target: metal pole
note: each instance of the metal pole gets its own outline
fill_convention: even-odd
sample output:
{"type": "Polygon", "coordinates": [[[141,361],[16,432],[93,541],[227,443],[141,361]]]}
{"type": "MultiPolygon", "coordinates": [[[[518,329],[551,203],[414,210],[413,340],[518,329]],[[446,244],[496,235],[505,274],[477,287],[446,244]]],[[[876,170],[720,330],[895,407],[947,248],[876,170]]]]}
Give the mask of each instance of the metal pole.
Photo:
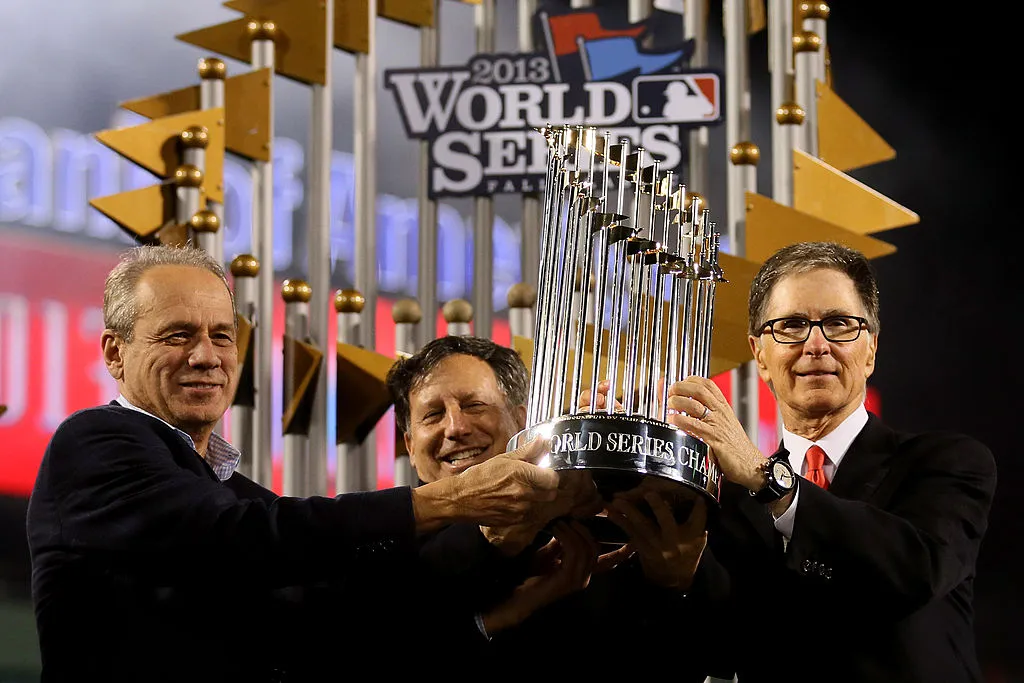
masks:
{"type": "Polygon", "coordinates": [[[442,313],[446,322],[446,334],[450,336],[467,336],[471,334],[470,324],[474,316],[474,310],[472,304],[468,301],[464,299],[454,299],[445,303],[442,309],[442,313]]]}
{"type": "Polygon", "coordinates": [[[768,10],[768,31],[769,67],[771,74],[771,105],[775,115],[775,121],[772,125],[772,199],[785,206],[792,206],[793,197],[793,155],[794,143],[791,117],[793,91],[792,48],[792,0],[770,0],[768,10]]]}
{"type": "MultiPolygon", "coordinates": [[[[332,52],[329,48],[324,63],[324,84],[312,84],[309,165],[309,200],[307,206],[307,266],[312,294],[310,302],[309,335],[314,345],[323,350],[330,348],[331,245],[330,240],[331,215],[330,184],[333,140],[332,131],[332,52]]],[[[318,375],[312,402],[309,435],[309,477],[312,495],[327,495],[327,451],[327,412],[328,374],[325,367],[318,375]]],[[[332,46],[334,42],[334,2],[325,2],[325,16],[326,46],[332,46]]]]}
{"type": "MultiPolygon", "coordinates": [[[[684,37],[688,39],[693,38],[695,42],[694,52],[690,62],[690,68],[700,68],[708,65],[707,14],[708,0],[685,0],[683,20],[684,24],[684,37]]],[[[710,177],[709,162],[710,152],[709,129],[706,125],[688,131],[688,182],[691,186],[703,189],[710,187],[710,177]]]]}
{"type": "MultiPolygon", "coordinates": [[[[478,196],[473,199],[474,213],[473,233],[474,255],[472,300],[475,318],[474,334],[479,337],[492,338],[493,288],[493,232],[494,218],[493,199],[488,196],[478,196]]],[[[476,35],[476,49],[479,54],[493,52],[495,48],[495,0],[480,0],[475,9],[476,35]]]]}
{"type": "MultiPolygon", "coordinates": [[[[310,487],[309,434],[285,434],[283,436],[283,454],[282,491],[284,496],[304,497],[311,494],[310,487]]],[[[303,280],[288,279],[283,282],[281,292],[285,305],[285,336],[291,340],[304,341],[309,338],[311,286],[303,280]]],[[[284,346],[283,385],[283,404],[286,411],[289,402],[294,398],[297,380],[293,347],[287,342],[284,346]]]]}
{"type": "MultiPolygon", "coordinates": [[[[408,298],[396,301],[392,308],[392,318],[395,323],[395,354],[398,358],[411,356],[417,351],[417,331],[416,327],[422,319],[422,312],[417,300],[408,298]]],[[[396,444],[396,456],[394,464],[394,485],[414,487],[417,482],[417,475],[411,463],[411,454],[407,453],[396,444]]],[[[399,441],[400,435],[396,433],[395,438],[399,441]]]]}
{"type": "Polygon", "coordinates": [[[813,31],[799,30],[793,35],[793,46],[796,72],[795,77],[797,101],[805,108],[806,117],[803,125],[799,130],[797,141],[799,147],[812,156],[818,157],[816,70],[819,59],[820,38],[813,31]]]}
{"type": "Polygon", "coordinates": [[[654,0],[629,0],[628,5],[628,22],[634,23],[641,21],[651,14],[654,8],[654,0]]]}
{"type": "MultiPolygon", "coordinates": [[[[350,444],[339,440],[336,446],[337,457],[335,487],[336,494],[374,490],[376,486],[376,474],[375,461],[366,456],[367,449],[365,441],[361,444],[350,444]]],[[[337,342],[350,345],[359,345],[361,316],[365,303],[363,295],[356,290],[344,289],[337,292],[335,298],[335,308],[337,312],[337,342]]]]}
{"type": "MultiPolygon", "coordinates": [[[[541,224],[542,201],[540,193],[523,193],[522,201],[520,232],[521,248],[521,282],[536,288],[538,283],[538,267],[540,256],[541,224]]],[[[537,0],[518,0],[518,26],[519,48],[522,53],[532,53],[536,48],[532,33],[532,20],[537,8],[537,0]]]]}
{"type": "MultiPolygon", "coordinates": [[[[746,192],[757,193],[756,166],[760,157],[759,149],[750,139],[751,96],[748,64],[747,7],[746,0],[725,0],[725,24],[726,86],[726,143],[730,151],[730,163],[727,170],[727,240],[730,253],[741,258],[746,256],[746,192]]],[[[734,407],[748,436],[756,446],[759,442],[759,399],[760,379],[753,361],[748,361],[729,374],[734,407]]]]}
{"type": "Polygon", "coordinates": [[[205,166],[205,148],[208,143],[208,133],[205,127],[191,126],[179,133],[179,139],[181,164],[175,171],[176,195],[176,222],[180,225],[190,226],[192,217],[199,211],[205,166]]]}
{"type": "Polygon", "coordinates": [[[799,10],[802,16],[802,29],[812,32],[818,36],[820,48],[817,52],[817,57],[814,61],[815,67],[813,72],[814,78],[823,83],[827,83],[826,62],[827,32],[827,23],[830,13],[830,6],[822,0],[805,0],[799,4],[799,10]]]}
{"type": "MultiPolygon", "coordinates": [[[[438,212],[436,202],[429,197],[430,174],[430,141],[419,142],[418,213],[418,278],[417,295],[422,309],[426,314],[419,327],[420,346],[437,337],[437,268],[438,212]]],[[[432,0],[434,5],[434,26],[420,28],[420,61],[422,67],[437,67],[439,57],[440,15],[441,5],[440,0],[432,0]]]]}
{"type": "MultiPolygon", "coordinates": [[[[261,266],[257,281],[257,296],[255,316],[254,369],[255,402],[253,418],[256,428],[253,463],[253,480],[269,489],[272,485],[273,411],[272,395],[273,353],[274,267],[272,232],[273,208],[273,160],[253,162],[253,180],[252,249],[261,266]]],[[[251,62],[253,69],[270,68],[272,73],[275,66],[275,50],[276,26],[273,22],[252,20],[248,24],[248,33],[251,40],[251,62]]],[[[272,105],[268,113],[272,153],[274,122],[274,109],[272,105]]],[[[267,83],[269,100],[273,103],[273,77],[267,83]]]]}
{"type": "MultiPolygon", "coordinates": [[[[257,278],[259,271],[259,261],[248,253],[234,257],[229,268],[233,277],[236,311],[251,324],[255,315],[257,295],[257,278]]],[[[253,420],[254,406],[250,403],[242,404],[236,403],[231,406],[230,418],[231,442],[242,453],[238,471],[247,478],[253,478],[253,467],[255,431],[253,420]]],[[[240,363],[245,359],[239,358],[240,363]]]]}
{"type": "MultiPolygon", "coordinates": [[[[354,82],[354,152],[356,245],[355,288],[361,292],[365,300],[365,308],[361,314],[363,319],[359,329],[359,344],[370,350],[376,350],[375,338],[378,284],[377,273],[376,218],[376,153],[377,141],[376,120],[377,78],[375,30],[378,4],[377,0],[367,0],[369,21],[368,36],[369,52],[356,54],[356,72],[354,82]]],[[[377,454],[375,430],[371,430],[362,444],[371,491],[377,489],[377,454]]]]}
{"type": "Polygon", "coordinates": [[[534,287],[524,282],[520,282],[510,287],[507,296],[507,301],[509,308],[509,319],[510,333],[512,337],[533,338],[534,333],[533,324],[533,310],[537,297],[534,287]]]}
{"type": "MultiPolygon", "coordinates": [[[[205,57],[198,60],[198,71],[200,79],[200,109],[225,108],[225,91],[226,65],[222,60],[212,57],[205,57]]],[[[207,236],[199,235],[200,245],[220,263],[224,264],[223,232],[217,228],[207,236]]],[[[207,200],[207,209],[217,217],[219,226],[224,226],[223,203],[207,200]]]]}

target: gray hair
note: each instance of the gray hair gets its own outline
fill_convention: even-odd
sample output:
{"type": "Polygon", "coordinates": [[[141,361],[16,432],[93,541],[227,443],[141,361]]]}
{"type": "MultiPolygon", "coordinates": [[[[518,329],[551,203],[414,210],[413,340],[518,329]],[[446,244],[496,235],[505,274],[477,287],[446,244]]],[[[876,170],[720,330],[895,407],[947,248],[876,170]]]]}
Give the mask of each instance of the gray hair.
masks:
{"type": "Polygon", "coordinates": [[[870,331],[877,334],[880,325],[879,314],[879,294],[873,269],[865,256],[856,250],[834,242],[800,242],[779,249],[763,263],[751,284],[748,302],[749,334],[756,336],[762,329],[771,292],[775,285],[786,276],[802,273],[821,268],[834,270],[843,273],[851,279],[864,307],[870,331]]]}
{"type": "Polygon", "coordinates": [[[231,298],[233,309],[236,304],[222,266],[204,250],[190,246],[180,247],[147,245],[133,248],[123,253],[120,261],[106,277],[103,308],[104,325],[126,341],[131,342],[139,313],[136,292],[138,282],[147,271],[157,266],[186,266],[209,271],[218,277],[224,284],[231,298]]]}
{"type": "Polygon", "coordinates": [[[388,372],[386,382],[394,402],[396,426],[403,432],[408,431],[410,418],[410,393],[445,359],[454,355],[466,355],[478,358],[490,366],[504,395],[510,411],[527,403],[528,374],[523,360],[515,350],[484,338],[469,336],[445,336],[430,341],[414,355],[396,362],[388,372]]]}

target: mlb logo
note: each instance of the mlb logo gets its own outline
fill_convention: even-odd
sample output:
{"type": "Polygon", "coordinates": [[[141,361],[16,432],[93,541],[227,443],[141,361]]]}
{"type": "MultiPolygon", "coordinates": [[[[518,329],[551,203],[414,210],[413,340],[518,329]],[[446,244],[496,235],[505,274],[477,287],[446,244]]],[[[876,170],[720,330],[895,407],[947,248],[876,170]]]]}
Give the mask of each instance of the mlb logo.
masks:
{"type": "Polygon", "coordinates": [[[692,73],[688,74],[678,74],[639,76],[632,82],[633,104],[633,117],[639,124],[664,123],[706,125],[721,121],[721,79],[717,73],[692,73]]]}

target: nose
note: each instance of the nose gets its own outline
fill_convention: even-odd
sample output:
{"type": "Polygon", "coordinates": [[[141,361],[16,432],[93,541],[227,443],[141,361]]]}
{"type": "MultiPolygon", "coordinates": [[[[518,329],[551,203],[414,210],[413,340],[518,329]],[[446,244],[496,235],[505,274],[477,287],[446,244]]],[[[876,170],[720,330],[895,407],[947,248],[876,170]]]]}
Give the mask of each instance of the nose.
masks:
{"type": "Polygon", "coordinates": [[[468,435],[471,430],[469,422],[460,408],[456,406],[448,409],[445,419],[445,439],[455,440],[468,435]]]}
{"type": "Polygon", "coordinates": [[[820,325],[816,325],[811,328],[808,339],[804,343],[804,352],[811,355],[818,356],[829,354],[831,349],[830,344],[824,335],[820,325]]]}
{"type": "Polygon", "coordinates": [[[221,366],[221,360],[211,339],[208,335],[199,335],[191,350],[189,357],[189,365],[194,368],[203,369],[215,368],[221,366]]]}

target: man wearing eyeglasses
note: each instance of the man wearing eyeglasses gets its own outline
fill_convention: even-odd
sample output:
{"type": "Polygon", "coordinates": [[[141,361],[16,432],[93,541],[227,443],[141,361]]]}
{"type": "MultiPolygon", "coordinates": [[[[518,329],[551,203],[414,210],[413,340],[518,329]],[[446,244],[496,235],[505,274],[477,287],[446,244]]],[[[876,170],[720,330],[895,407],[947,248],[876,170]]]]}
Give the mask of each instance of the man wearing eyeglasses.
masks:
{"type": "Polygon", "coordinates": [[[879,302],[876,282],[869,263],[861,253],[833,243],[800,243],[781,249],[765,262],[752,283],[749,300],[749,340],[757,370],[776,398],[784,427],[780,450],[766,458],[750,440],[719,388],[708,379],[693,376],[670,387],[671,422],[709,444],[724,476],[719,517],[709,531],[709,545],[698,571],[727,571],[731,602],[721,610],[723,672],[742,681],[982,681],[975,653],[972,604],[976,557],[985,532],[996,481],[995,459],[986,447],[970,437],[949,433],[911,434],[895,431],[864,409],[866,384],[874,369],[879,334],[879,302]]]}

